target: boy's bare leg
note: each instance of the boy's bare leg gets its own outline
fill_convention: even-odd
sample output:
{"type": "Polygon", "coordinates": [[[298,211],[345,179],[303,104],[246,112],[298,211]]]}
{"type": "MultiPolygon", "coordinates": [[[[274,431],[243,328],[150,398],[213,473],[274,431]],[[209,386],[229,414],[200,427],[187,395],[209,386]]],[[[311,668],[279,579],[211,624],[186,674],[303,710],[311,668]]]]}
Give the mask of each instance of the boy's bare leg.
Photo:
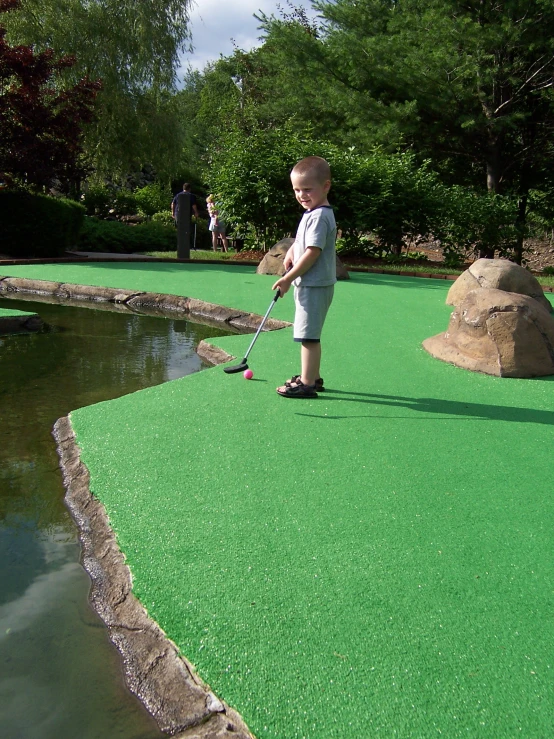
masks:
{"type": "Polygon", "coordinates": [[[223,249],[226,253],[228,250],[228,243],[226,235],[222,234],[220,236],[222,241],[223,247],[223,249]]]}
{"type": "Polygon", "coordinates": [[[314,385],[316,380],[320,377],[321,347],[321,342],[302,342],[301,349],[301,381],[306,385],[314,385]]]}

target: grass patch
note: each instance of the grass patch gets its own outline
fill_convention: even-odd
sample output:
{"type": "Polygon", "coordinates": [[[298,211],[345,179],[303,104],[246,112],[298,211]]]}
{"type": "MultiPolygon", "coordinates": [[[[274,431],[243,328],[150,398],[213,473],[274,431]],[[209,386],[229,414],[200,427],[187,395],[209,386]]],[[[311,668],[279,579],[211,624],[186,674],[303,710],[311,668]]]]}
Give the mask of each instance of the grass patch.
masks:
{"type": "MultiPolygon", "coordinates": [[[[236,258],[237,252],[233,250],[226,252],[215,252],[212,250],[191,250],[190,257],[193,260],[208,260],[221,261],[232,260],[236,258]]],[[[164,259],[177,259],[177,251],[145,251],[139,253],[143,255],[164,259]]]]}
{"type": "MultiPolygon", "coordinates": [[[[463,269],[449,268],[443,265],[437,266],[422,265],[415,262],[412,264],[389,264],[385,262],[368,265],[367,270],[378,270],[389,273],[406,273],[439,274],[460,274],[464,271],[463,269]]],[[[349,269],[367,269],[362,265],[350,263],[347,259],[342,260],[345,267],[349,269]]]]}

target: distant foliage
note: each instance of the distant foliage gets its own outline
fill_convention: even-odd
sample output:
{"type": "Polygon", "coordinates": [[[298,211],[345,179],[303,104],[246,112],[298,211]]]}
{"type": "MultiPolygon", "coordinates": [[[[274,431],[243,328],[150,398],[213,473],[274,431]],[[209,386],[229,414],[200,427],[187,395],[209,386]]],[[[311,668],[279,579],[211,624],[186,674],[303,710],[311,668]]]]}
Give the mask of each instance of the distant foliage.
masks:
{"type": "Polygon", "coordinates": [[[181,56],[189,38],[188,21],[191,5],[190,0],[22,0],[21,10],[10,14],[7,23],[10,42],[16,44],[32,44],[38,53],[49,47],[68,51],[76,56],[76,64],[64,74],[69,84],[74,84],[87,75],[102,80],[102,91],[98,97],[97,118],[87,129],[84,146],[87,162],[99,175],[124,178],[128,172],[150,162],[159,174],[170,176],[180,169],[187,124],[174,93],[181,56]]]}
{"type": "Polygon", "coordinates": [[[87,215],[103,218],[113,217],[118,219],[124,216],[140,214],[149,219],[159,212],[168,212],[171,219],[169,209],[172,198],[170,190],[158,183],[153,183],[133,191],[123,188],[117,188],[113,186],[94,184],[89,185],[82,197],[82,201],[86,209],[87,215]]]}
{"type": "MultiPolygon", "coordinates": [[[[94,119],[94,102],[101,85],[85,77],[72,87],[61,84],[61,72],[75,65],[75,57],[64,56],[56,60],[52,48],[36,54],[32,46],[11,46],[5,41],[6,29],[0,24],[0,177],[9,184],[16,183],[38,188],[50,186],[56,178],[63,183],[75,181],[82,174],[79,164],[82,147],[83,126],[94,119]]],[[[19,7],[19,0],[4,0],[0,5],[0,14],[19,7]]]]}
{"type": "Polygon", "coordinates": [[[172,195],[169,189],[156,182],[135,191],[134,196],[139,209],[146,215],[150,217],[157,213],[168,209],[172,201],[172,195]]]}
{"type": "Polygon", "coordinates": [[[440,240],[447,265],[456,267],[467,252],[482,252],[495,253],[499,256],[513,259],[519,236],[525,235],[524,226],[517,226],[518,205],[516,200],[512,197],[490,194],[478,194],[459,186],[444,189],[443,210],[434,233],[440,240]]]}
{"type": "Polygon", "coordinates": [[[175,222],[170,210],[165,210],[158,212],[154,213],[151,219],[153,223],[160,223],[164,225],[169,226],[175,227],[175,222]]]}
{"type": "Polygon", "coordinates": [[[67,249],[73,248],[77,245],[85,214],[84,207],[72,200],[57,198],[21,191],[0,189],[0,242],[2,252],[14,257],[31,258],[50,258],[62,256],[67,249]]]}
{"type": "Polygon", "coordinates": [[[329,199],[334,208],[343,250],[350,253],[371,253],[376,256],[399,255],[402,249],[422,239],[441,239],[449,263],[460,262],[468,249],[492,249],[508,255],[516,242],[516,205],[513,199],[496,195],[477,194],[467,188],[445,186],[427,162],[419,166],[411,153],[386,154],[378,148],[366,156],[351,148],[345,151],[332,144],[299,136],[288,126],[264,130],[254,126],[247,137],[238,127],[223,135],[208,172],[208,179],[226,215],[226,219],[235,230],[252,236],[252,247],[267,248],[284,236],[294,233],[302,212],[293,195],[290,180],[290,171],[297,161],[308,155],[321,155],[331,164],[332,184],[329,199]]]}
{"type": "Polygon", "coordinates": [[[84,251],[90,251],[124,253],[132,253],[148,251],[168,251],[176,249],[177,240],[174,226],[168,226],[159,223],[151,222],[134,226],[130,226],[116,221],[106,221],[87,217],[84,222],[79,243],[79,248],[84,251]]]}

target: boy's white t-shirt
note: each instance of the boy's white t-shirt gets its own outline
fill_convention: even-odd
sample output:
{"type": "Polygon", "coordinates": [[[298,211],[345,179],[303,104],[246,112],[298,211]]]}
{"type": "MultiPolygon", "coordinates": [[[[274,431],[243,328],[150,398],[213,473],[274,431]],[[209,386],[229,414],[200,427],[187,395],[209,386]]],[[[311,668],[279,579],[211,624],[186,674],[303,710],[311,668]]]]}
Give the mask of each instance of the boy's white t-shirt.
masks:
{"type": "Polygon", "coordinates": [[[336,257],[335,246],[337,230],[335,218],[331,206],[323,205],[308,211],[304,213],[298,228],[293,250],[295,264],[305,252],[308,247],[316,247],[322,250],[318,259],[306,273],[292,281],[296,287],[320,287],[332,285],[337,281],[336,274],[336,257]]]}

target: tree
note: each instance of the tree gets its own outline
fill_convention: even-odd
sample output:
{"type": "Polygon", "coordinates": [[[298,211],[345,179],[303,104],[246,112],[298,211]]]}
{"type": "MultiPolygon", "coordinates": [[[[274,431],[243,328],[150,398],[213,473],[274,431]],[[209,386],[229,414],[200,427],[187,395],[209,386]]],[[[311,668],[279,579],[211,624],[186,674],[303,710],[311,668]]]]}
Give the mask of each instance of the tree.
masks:
{"type": "MultiPolygon", "coordinates": [[[[59,79],[63,70],[71,69],[75,63],[75,58],[67,56],[55,59],[53,50],[48,49],[36,54],[29,46],[11,46],[6,43],[4,26],[0,25],[0,177],[11,183],[16,181],[39,188],[50,186],[54,179],[69,183],[79,177],[83,127],[94,119],[94,102],[101,85],[84,77],[71,87],[61,86],[59,79]]],[[[19,0],[1,0],[0,14],[15,9],[20,5],[19,0]]]]}
{"type": "Polygon", "coordinates": [[[12,14],[7,25],[10,42],[32,44],[38,52],[53,46],[62,53],[76,56],[77,61],[71,69],[64,70],[66,79],[73,84],[84,75],[102,80],[102,90],[98,97],[98,118],[86,131],[85,149],[91,165],[102,175],[122,175],[147,163],[153,164],[160,175],[169,177],[175,169],[179,169],[185,129],[175,94],[175,83],[180,51],[185,47],[189,39],[187,25],[190,0],[22,0],[21,12],[12,14]]]}
{"type": "Polygon", "coordinates": [[[551,182],[554,154],[551,142],[554,131],[554,5],[548,0],[329,0],[317,0],[312,4],[320,10],[323,20],[315,33],[306,33],[302,23],[288,19],[262,18],[267,39],[289,58],[288,73],[292,75],[305,67],[317,102],[321,89],[333,88],[322,120],[329,124],[335,118],[345,143],[361,145],[387,140],[390,147],[411,146],[423,159],[430,158],[446,180],[486,188],[492,193],[514,193],[519,201],[519,223],[525,222],[529,190],[551,182]]]}

